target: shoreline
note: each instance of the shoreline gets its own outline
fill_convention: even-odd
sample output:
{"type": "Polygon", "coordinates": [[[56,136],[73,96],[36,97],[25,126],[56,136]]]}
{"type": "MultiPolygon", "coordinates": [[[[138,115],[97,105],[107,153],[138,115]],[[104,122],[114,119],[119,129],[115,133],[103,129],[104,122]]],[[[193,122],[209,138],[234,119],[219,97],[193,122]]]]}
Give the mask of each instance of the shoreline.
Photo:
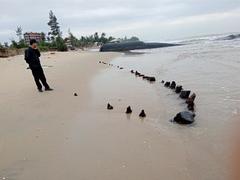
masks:
{"type": "MultiPolygon", "coordinates": [[[[114,68],[105,70],[94,81],[92,88],[94,92],[93,100],[95,100],[94,104],[101,113],[103,108],[101,103],[110,101],[115,110],[108,116],[117,120],[116,124],[118,127],[119,121],[125,121],[136,126],[133,131],[137,128],[150,129],[156,133],[158,137],[157,145],[155,146],[163,156],[172,159],[174,153],[175,160],[172,164],[172,168],[177,175],[170,175],[167,166],[169,160],[162,158],[157,165],[161,174],[158,176],[167,179],[195,179],[215,179],[227,179],[229,171],[228,172],[229,154],[228,149],[230,145],[227,139],[231,131],[229,126],[230,125],[218,120],[216,111],[211,111],[217,107],[202,105],[206,102],[217,97],[212,94],[206,92],[206,86],[193,85],[188,83],[194,83],[195,79],[194,73],[189,70],[187,72],[182,66],[189,68],[185,63],[185,59],[181,61],[175,62],[175,56],[168,56],[170,52],[174,53],[176,50],[177,55],[182,53],[179,48],[171,49],[170,48],[157,53],[155,52],[140,56],[130,56],[128,55],[114,59],[115,60],[110,62],[116,66],[125,67],[120,71],[114,68]],[[176,124],[172,124],[169,120],[186,107],[184,101],[180,99],[175,93],[164,87],[161,83],[162,78],[164,80],[176,80],[177,83],[181,83],[185,88],[189,88],[194,91],[199,95],[197,99],[196,123],[191,126],[180,126],[176,124]],[[145,74],[157,77],[157,82],[153,84],[148,83],[140,78],[137,78],[129,72],[132,69],[145,74]],[[130,118],[124,114],[127,106],[131,105],[134,111],[130,118]],[[142,108],[146,110],[147,116],[144,120],[140,120],[138,116],[142,108]],[[163,144],[169,149],[165,151],[161,149],[163,144]],[[173,66],[176,68],[163,68],[161,66],[173,66]],[[161,163],[165,163],[165,169],[160,168],[163,164],[161,163]],[[100,84],[104,88],[97,89],[100,84]],[[170,141],[165,145],[164,140],[170,141]],[[181,162],[178,158],[184,158],[181,162]],[[205,162],[207,162],[208,166],[204,166],[205,162]],[[182,171],[176,171],[181,167],[182,171]],[[210,117],[209,112],[213,113],[210,117]],[[177,77],[175,75],[180,72],[177,77]],[[208,112],[205,108],[209,108],[208,112]]],[[[221,113],[223,118],[225,116],[230,120],[231,110],[227,113],[221,113]]],[[[205,82],[203,77],[200,84],[205,82]]],[[[186,59],[187,63],[193,63],[186,59]]],[[[194,67],[199,67],[197,63],[194,67]]],[[[155,154],[156,158],[159,154],[155,154]]],[[[139,136],[140,139],[144,136],[139,136]]]]}

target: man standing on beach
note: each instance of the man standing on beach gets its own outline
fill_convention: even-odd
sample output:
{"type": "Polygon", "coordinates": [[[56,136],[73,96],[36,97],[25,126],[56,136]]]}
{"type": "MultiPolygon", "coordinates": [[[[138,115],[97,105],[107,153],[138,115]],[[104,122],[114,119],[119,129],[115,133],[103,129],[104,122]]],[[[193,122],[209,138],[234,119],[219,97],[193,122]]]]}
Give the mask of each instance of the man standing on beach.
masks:
{"type": "Polygon", "coordinates": [[[32,71],[33,76],[39,92],[43,92],[42,87],[42,83],[45,88],[46,91],[51,91],[54,89],[51,89],[47,83],[46,78],[43,71],[40,61],[39,57],[41,56],[40,52],[37,47],[37,42],[35,39],[31,39],[29,48],[25,50],[25,59],[29,66],[32,71]],[[41,84],[40,82],[41,80],[41,84]]]}

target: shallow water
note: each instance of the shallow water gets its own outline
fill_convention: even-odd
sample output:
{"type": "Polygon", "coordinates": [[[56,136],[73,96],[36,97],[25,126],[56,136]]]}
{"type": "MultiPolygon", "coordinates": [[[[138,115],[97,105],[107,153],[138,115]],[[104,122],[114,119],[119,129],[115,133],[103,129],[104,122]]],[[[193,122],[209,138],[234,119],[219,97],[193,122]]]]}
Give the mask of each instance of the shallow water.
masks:
{"type": "Polygon", "coordinates": [[[139,55],[131,56],[127,55],[113,61],[113,63],[131,69],[137,70],[145,74],[156,76],[158,81],[154,87],[157,94],[166,100],[164,106],[170,110],[174,106],[172,103],[176,104],[180,102],[173,93],[169,89],[167,92],[163,92],[161,84],[159,84],[161,80],[170,81],[174,80],[178,84],[183,85],[184,89],[188,89],[197,94],[196,107],[197,108],[196,112],[198,115],[199,123],[206,121],[211,121],[213,124],[226,121],[228,122],[232,115],[237,112],[240,102],[240,80],[239,76],[240,68],[240,62],[239,58],[240,52],[240,41],[213,41],[198,44],[194,44],[178,47],[150,50],[146,50],[144,55],[139,55]],[[174,98],[174,102],[170,101],[174,98]]]}
{"type": "Polygon", "coordinates": [[[229,172],[227,165],[229,158],[228,152],[230,147],[228,139],[231,131],[231,126],[234,122],[234,116],[238,115],[238,110],[240,103],[240,78],[239,74],[240,70],[240,41],[207,41],[195,43],[177,47],[140,51],[136,51],[132,54],[126,54],[112,61],[112,64],[121,66],[125,68],[123,71],[113,67],[103,71],[95,80],[93,84],[93,98],[97,103],[99,98],[104,98],[106,101],[111,102],[120,107],[121,111],[116,112],[121,113],[127,105],[132,105],[138,111],[145,108],[149,117],[145,123],[152,125],[154,129],[164,134],[168,134],[169,138],[177,138],[181,139],[183,146],[186,146],[187,161],[190,166],[186,167],[188,174],[199,176],[195,179],[226,179],[229,172]],[[170,81],[174,80],[185,89],[191,90],[197,94],[196,105],[196,123],[189,127],[179,126],[168,121],[180,111],[186,110],[186,105],[174,92],[169,89],[163,87],[160,80],[170,81]],[[136,70],[144,74],[149,75],[156,76],[157,82],[152,84],[135,77],[129,72],[131,69],[136,70]],[[99,86],[104,87],[100,90],[99,86]]]}

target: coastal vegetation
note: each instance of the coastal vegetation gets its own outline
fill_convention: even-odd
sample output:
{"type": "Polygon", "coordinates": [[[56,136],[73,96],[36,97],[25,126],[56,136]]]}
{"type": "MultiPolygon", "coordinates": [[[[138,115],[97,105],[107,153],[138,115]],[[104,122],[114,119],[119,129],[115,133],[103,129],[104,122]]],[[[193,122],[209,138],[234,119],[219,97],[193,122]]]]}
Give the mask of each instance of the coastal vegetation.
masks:
{"type": "MultiPolygon", "coordinates": [[[[69,49],[73,50],[75,49],[79,49],[90,48],[94,46],[100,46],[107,43],[115,41],[125,42],[134,41],[138,41],[140,40],[136,37],[126,38],[128,37],[120,38],[116,39],[115,37],[111,36],[107,36],[106,33],[102,32],[103,33],[96,32],[93,34],[86,36],[77,37],[72,33],[70,29],[68,31],[68,35],[67,37],[63,37],[60,25],[56,16],[53,12],[54,11],[50,11],[49,14],[49,22],[48,20],[47,24],[49,27],[49,32],[45,33],[41,31],[41,39],[39,42],[39,49],[42,51],[47,51],[51,50],[60,51],[66,51],[69,49]]],[[[5,52],[16,49],[22,49],[27,48],[29,44],[28,43],[23,35],[24,35],[22,26],[17,26],[16,30],[15,31],[17,39],[18,40],[12,39],[10,44],[6,42],[2,44],[0,42],[0,52],[5,52]]]]}

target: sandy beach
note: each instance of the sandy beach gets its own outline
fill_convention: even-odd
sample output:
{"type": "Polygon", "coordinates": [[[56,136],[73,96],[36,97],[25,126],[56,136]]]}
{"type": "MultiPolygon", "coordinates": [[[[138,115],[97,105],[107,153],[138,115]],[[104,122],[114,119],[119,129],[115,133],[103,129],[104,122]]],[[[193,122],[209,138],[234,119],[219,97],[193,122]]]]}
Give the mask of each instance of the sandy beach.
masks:
{"type": "MultiPolygon", "coordinates": [[[[42,62],[49,84],[54,88],[53,92],[38,93],[35,86],[31,73],[23,59],[23,55],[5,59],[0,59],[0,80],[1,84],[0,93],[0,179],[23,180],[64,180],[68,179],[95,180],[157,180],[161,179],[170,180],[214,180],[227,179],[227,169],[225,163],[226,157],[210,148],[203,146],[201,138],[193,136],[188,139],[180,133],[190,136],[194,130],[171,124],[167,119],[162,119],[167,113],[168,109],[162,105],[161,99],[151,84],[135,79],[125,72],[97,63],[101,61],[108,62],[123,55],[119,53],[81,52],[53,53],[43,53],[42,62]],[[165,121],[170,127],[175,126],[169,130],[164,126],[158,127],[154,121],[165,121]],[[124,113],[129,104],[135,109],[130,117],[124,113]],[[147,111],[147,118],[141,119],[137,116],[143,108],[147,111]],[[109,101],[114,107],[114,111],[107,111],[106,106],[109,101]],[[72,94],[77,93],[77,98],[72,94]],[[106,71],[112,71],[109,75],[106,71]]],[[[175,112],[181,109],[176,106],[175,112]]]]}

